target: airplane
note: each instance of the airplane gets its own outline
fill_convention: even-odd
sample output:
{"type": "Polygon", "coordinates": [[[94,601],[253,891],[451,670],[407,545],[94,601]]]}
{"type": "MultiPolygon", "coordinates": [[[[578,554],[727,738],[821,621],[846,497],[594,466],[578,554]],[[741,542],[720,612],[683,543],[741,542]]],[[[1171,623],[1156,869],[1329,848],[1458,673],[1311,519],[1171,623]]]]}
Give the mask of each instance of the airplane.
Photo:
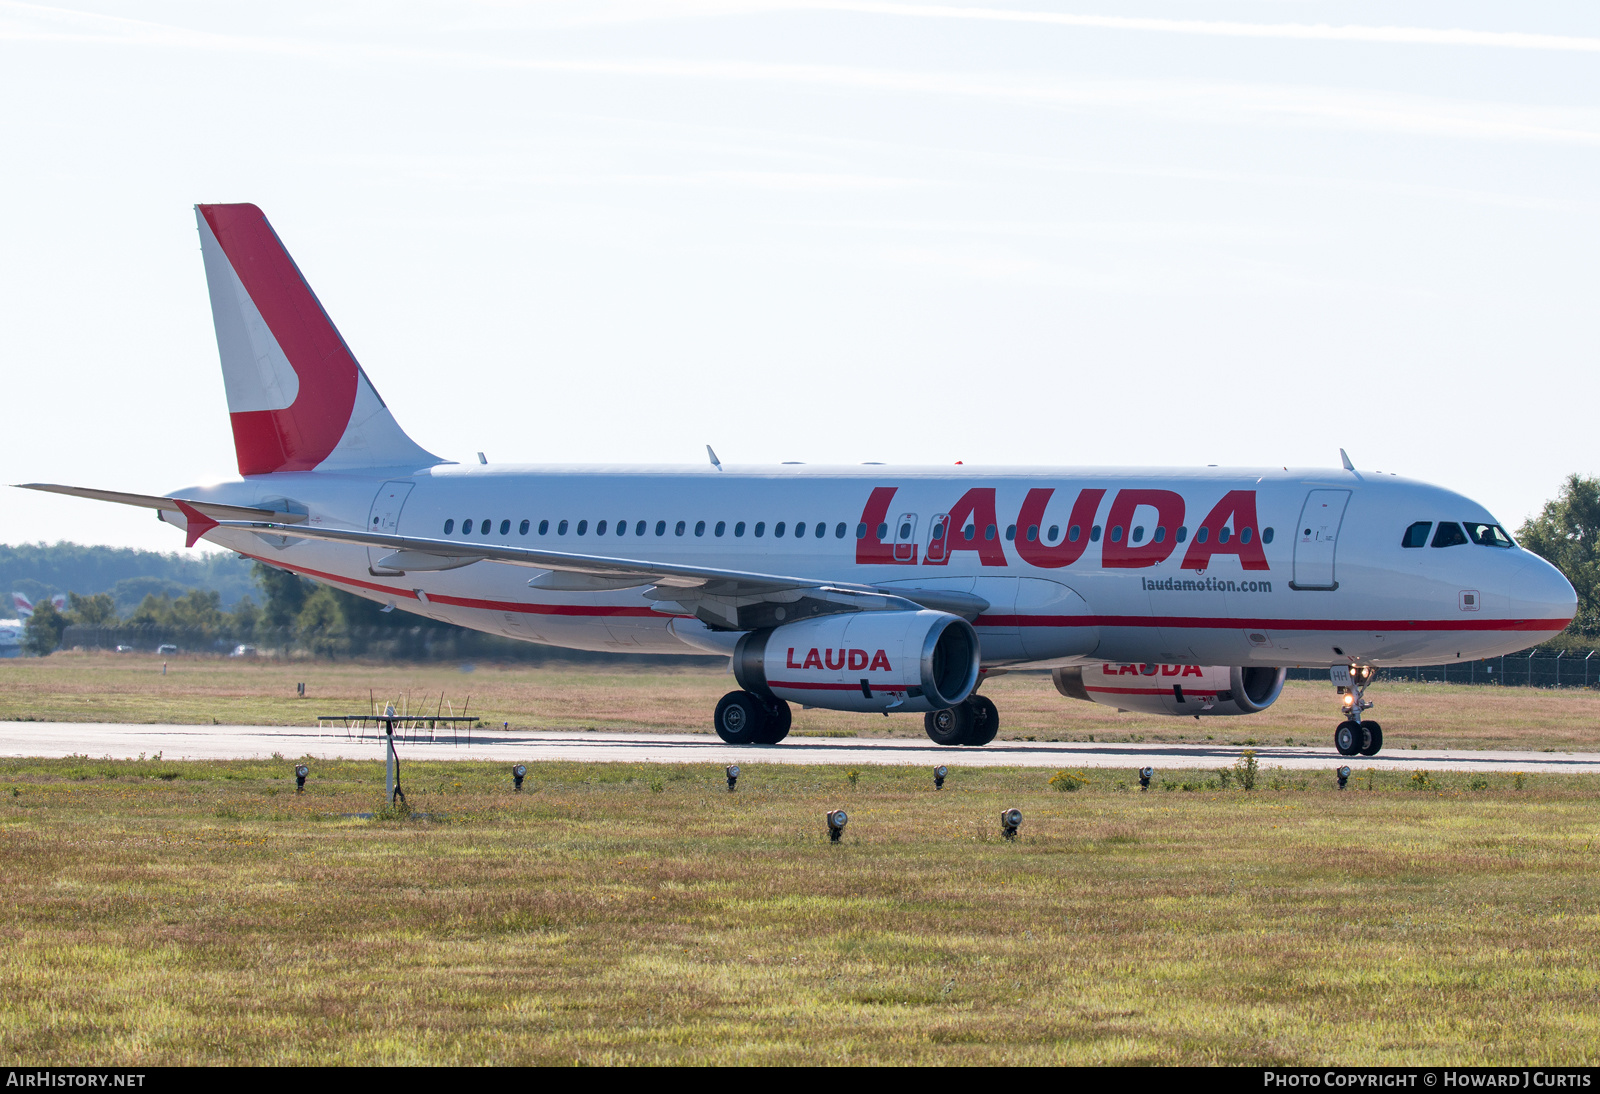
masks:
{"type": "MultiPolygon", "coordinates": [[[[35,608],[35,604],[23,594],[14,592],[12,596],[15,609],[19,618],[25,620],[33,615],[35,608]]],[[[49,602],[58,612],[65,610],[67,603],[67,596],[63,594],[55,594],[49,597],[49,602]]]]}
{"type": "Polygon", "coordinates": [[[22,652],[22,643],[25,637],[25,622],[20,619],[0,620],[0,659],[21,657],[22,652]]]}
{"type": "Polygon", "coordinates": [[[838,711],[923,715],[926,734],[941,746],[981,746],[995,739],[1000,713],[978,690],[986,679],[1016,669],[1047,669],[1062,696],[1144,713],[1201,717],[1258,714],[1278,700],[1290,665],[1327,668],[1340,706],[1333,741],[1340,755],[1377,755],[1384,738],[1366,693],[1380,668],[1484,658],[1524,648],[1562,632],[1576,613],[1576,593],[1555,566],[1518,546],[1483,505],[1445,488],[1343,464],[1339,469],[1231,468],[723,465],[708,445],[705,466],[499,465],[449,462],[421,448],[398,424],[260,209],[247,203],[195,206],[240,479],[154,496],[39,482],[27,488],[150,508],[187,535],[394,608],[517,639],[577,649],[666,654],[694,651],[728,656],[738,686],[717,703],[712,726],[730,744],[777,744],[789,732],[793,704],[838,711]]]}

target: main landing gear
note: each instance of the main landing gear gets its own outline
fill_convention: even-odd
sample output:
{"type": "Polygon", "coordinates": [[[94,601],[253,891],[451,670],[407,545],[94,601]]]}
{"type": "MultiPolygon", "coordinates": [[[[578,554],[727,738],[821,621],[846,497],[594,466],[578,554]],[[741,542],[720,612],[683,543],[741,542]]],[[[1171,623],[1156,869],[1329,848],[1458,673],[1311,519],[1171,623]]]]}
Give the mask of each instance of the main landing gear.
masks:
{"type": "Polygon", "coordinates": [[[734,745],[779,743],[788,735],[792,721],[792,713],[788,704],[780,699],[764,700],[749,691],[728,692],[718,703],[714,717],[715,730],[724,742],[734,745]]]}
{"type": "Polygon", "coordinates": [[[926,734],[937,744],[948,746],[982,746],[991,742],[996,736],[999,726],[998,712],[993,702],[982,696],[974,694],[957,706],[927,713],[924,717],[926,734]]]}
{"type": "Polygon", "coordinates": [[[1382,727],[1378,722],[1361,718],[1363,713],[1374,705],[1364,699],[1364,692],[1375,678],[1376,669],[1369,665],[1357,665],[1346,668],[1341,666],[1331,671],[1347,719],[1336,727],[1334,743],[1341,756],[1376,755],[1381,749],[1383,741],[1382,727]]]}

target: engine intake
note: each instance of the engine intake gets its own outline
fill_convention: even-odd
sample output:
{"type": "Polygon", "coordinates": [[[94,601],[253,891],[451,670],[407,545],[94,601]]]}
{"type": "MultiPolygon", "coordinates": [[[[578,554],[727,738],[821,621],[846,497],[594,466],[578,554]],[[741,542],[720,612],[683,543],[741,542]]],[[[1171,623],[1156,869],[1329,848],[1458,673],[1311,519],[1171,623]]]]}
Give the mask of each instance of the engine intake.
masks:
{"type": "Polygon", "coordinates": [[[826,709],[865,712],[941,710],[962,703],[973,691],[978,681],[980,646],[976,631],[965,619],[945,612],[923,611],[872,611],[832,615],[750,632],[739,640],[733,656],[734,675],[742,688],[753,693],[826,709]]]}
{"type": "Polygon", "coordinates": [[[1258,666],[1215,666],[1103,663],[1085,667],[1057,668],[1051,675],[1057,689],[1064,696],[1143,713],[1185,716],[1241,715],[1258,713],[1268,708],[1280,697],[1287,669],[1258,666]]]}

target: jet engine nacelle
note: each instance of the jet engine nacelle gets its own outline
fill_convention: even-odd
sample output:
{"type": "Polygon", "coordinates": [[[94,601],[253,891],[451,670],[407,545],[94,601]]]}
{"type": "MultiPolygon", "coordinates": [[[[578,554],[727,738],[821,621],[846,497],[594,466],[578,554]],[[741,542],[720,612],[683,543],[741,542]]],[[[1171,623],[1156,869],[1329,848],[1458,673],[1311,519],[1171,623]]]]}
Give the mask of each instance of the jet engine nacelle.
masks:
{"type": "Polygon", "coordinates": [[[963,702],[976,687],[979,671],[979,639],[973,627],[963,618],[942,611],[869,611],[825,616],[750,632],[739,640],[733,656],[734,675],[742,688],[756,694],[832,710],[867,712],[925,712],[949,708],[963,702]]]}
{"type": "Polygon", "coordinates": [[[1051,675],[1057,689],[1062,695],[1130,711],[1167,715],[1239,715],[1259,713],[1275,702],[1281,693],[1286,676],[1285,668],[1260,667],[1104,663],[1085,667],[1057,668],[1051,675]]]}

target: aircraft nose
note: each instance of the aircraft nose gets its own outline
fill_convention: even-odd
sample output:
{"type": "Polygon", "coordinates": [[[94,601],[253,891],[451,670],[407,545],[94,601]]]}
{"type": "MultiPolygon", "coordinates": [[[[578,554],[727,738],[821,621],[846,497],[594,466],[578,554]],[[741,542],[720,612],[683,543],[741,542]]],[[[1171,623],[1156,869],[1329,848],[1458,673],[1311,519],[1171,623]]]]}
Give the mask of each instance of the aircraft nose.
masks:
{"type": "Polygon", "coordinates": [[[1559,632],[1576,613],[1577,599],[1574,589],[1562,573],[1547,561],[1537,557],[1515,574],[1510,585],[1511,613],[1518,618],[1552,620],[1552,633],[1559,632]]]}

